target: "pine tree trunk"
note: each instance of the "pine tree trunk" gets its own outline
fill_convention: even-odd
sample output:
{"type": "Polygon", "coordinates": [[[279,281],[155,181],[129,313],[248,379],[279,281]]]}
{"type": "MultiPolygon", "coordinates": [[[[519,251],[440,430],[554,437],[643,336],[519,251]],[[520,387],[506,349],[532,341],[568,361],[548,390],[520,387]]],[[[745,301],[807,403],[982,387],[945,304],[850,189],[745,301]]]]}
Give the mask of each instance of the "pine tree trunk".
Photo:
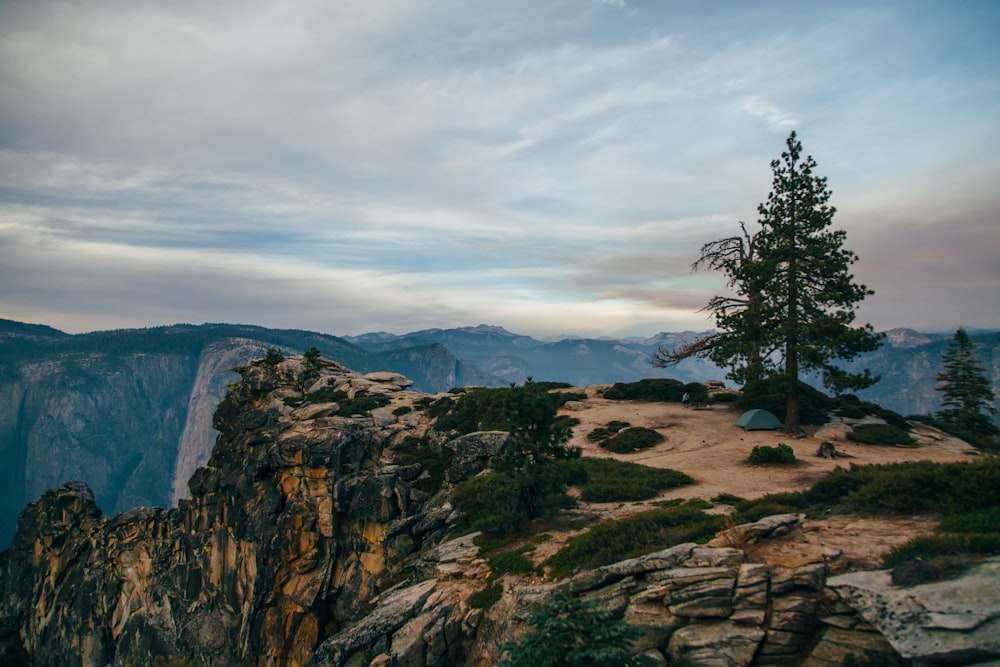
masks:
{"type": "Polygon", "coordinates": [[[795,160],[793,155],[790,172],[791,188],[790,215],[788,249],[789,256],[787,269],[788,291],[787,329],[785,343],[785,369],[787,378],[785,432],[790,435],[796,435],[800,432],[799,413],[797,341],[799,312],[798,293],[799,283],[797,273],[797,236],[796,199],[797,175],[795,169],[795,160]]]}

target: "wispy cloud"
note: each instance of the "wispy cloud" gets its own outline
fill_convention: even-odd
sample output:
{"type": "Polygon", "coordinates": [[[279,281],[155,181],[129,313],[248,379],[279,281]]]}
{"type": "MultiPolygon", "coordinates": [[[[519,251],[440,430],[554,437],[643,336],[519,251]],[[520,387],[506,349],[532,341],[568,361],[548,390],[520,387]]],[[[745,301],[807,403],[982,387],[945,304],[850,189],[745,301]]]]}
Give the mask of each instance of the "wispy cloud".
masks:
{"type": "Polygon", "coordinates": [[[742,102],[740,109],[752,116],[761,119],[772,131],[787,132],[795,128],[800,121],[789,113],[767,102],[758,96],[752,96],[742,102]]]}
{"type": "MultiPolygon", "coordinates": [[[[991,221],[1000,209],[990,187],[957,189],[978,174],[996,174],[998,93],[988,63],[1000,60],[987,26],[1000,17],[1000,9],[981,6],[920,14],[903,3],[713,8],[685,3],[630,3],[614,0],[455,4],[449,0],[402,4],[374,0],[172,4],[56,3],[0,3],[0,312],[70,329],[226,319],[344,332],[494,321],[529,332],[650,333],[659,329],[704,327],[696,306],[722,279],[688,270],[702,242],[734,232],[739,218],[752,223],[770,185],[769,161],[780,153],[785,133],[796,128],[834,190],[839,220],[862,259],[857,272],[881,293],[923,280],[934,251],[920,251],[920,264],[892,260],[889,219],[934,190],[940,215],[907,231],[913,255],[924,239],[973,260],[953,267],[954,279],[926,286],[922,303],[941,303],[950,313],[982,311],[955,286],[993,282],[998,252],[974,227],[967,204],[991,221]],[[959,229],[947,240],[936,225],[959,229]]],[[[927,322],[926,307],[900,311],[887,303],[871,316],[880,327],[927,322]]]]}

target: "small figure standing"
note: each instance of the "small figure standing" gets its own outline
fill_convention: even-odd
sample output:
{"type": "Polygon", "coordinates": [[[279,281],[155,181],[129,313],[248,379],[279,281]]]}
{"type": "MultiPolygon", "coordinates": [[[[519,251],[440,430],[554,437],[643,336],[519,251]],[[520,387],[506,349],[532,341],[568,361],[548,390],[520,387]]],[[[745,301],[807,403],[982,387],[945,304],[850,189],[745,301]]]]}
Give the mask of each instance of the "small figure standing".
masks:
{"type": "Polygon", "coordinates": [[[682,404],[686,407],[690,406],[690,404],[691,400],[689,392],[685,392],[682,397],[682,404]]]}

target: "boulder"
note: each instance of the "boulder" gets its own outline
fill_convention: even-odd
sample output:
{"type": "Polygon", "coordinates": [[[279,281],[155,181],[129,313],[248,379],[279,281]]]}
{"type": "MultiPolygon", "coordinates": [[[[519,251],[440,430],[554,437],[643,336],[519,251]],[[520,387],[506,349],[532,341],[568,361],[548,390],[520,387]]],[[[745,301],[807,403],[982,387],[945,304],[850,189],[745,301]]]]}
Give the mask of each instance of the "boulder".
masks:
{"type": "Polygon", "coordinates": [[[901,588],[893,585],[889,571],[847,573],[828,579],[827,586],[847,605],[878,630],[901,656],[917,661],[950,664],[967,664],[1000,658],[1000,557],[993,557],[971,567],[961,575],[951,580],[901,588]]]}

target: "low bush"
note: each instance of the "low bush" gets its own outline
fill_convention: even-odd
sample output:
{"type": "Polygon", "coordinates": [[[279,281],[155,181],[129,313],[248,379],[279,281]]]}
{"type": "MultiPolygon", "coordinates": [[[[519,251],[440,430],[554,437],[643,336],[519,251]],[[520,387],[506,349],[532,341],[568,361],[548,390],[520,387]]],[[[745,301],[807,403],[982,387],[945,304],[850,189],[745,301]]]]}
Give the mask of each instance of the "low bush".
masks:
{"type": "Polygon", "coordinates": [[[593,429],[587,436],[588,441],[598,443],[607,440],[623,429],[632,426],[629,422],[615,420],[608,423],[604,426],[593,429]]]}
{"type": "Polygon", "coordinates": [[[870,444],[874,445],[881,444],[891,445],[895,444],[912,445],[916,442],[906,431],[890,424],[863,424],[854,426],[852,430],[846,435],[849,440],[863,444],[870,444]]]}
{"type": "Polygon", "coordinates": [[[693,479],[684,473],[668,469],[653,468],[639,464],[609,459],[584,457],[561,464],[569,469],[565,478],[571,483],[580,486],[581,498],[587,502],[626,502],[644,500],[652,498],[662,491],[693,483],[693,479]]]}
{"type": "Polygon", "coordinates": [[[536,549],[533,545],[525,545],[515,549],[497,553],[487,556],[487,560],[491,570],[491,577],[497,577],[508,573],[515,574],[531,574],[534,570],[534,564],[524,555],[536,549]]]}
{"type": "Polygon", "coordinates": [[[353,398],[349,398],[348,393],[344,391],[339,391],[331,387],[325,387],[305,395],[304,403],[337,403],[339,407],[337,415],[343,417],[348,417],[358,414],[365,414],[376,408],[386,406],[392,401],[387,395],[380,393],[357,392],[353,398]]]}
{"type": "Polygon", "coordinates": [[[650,664],[645,658],[630,656],[633,643],[644,634],[642,629],[629,625],[625,620],[615,617],[611,610],[593,601],[587,601],[562,591],[555,591],[543,603],[540,608],[530,614],[526,621],[528,629],[516,642],[506,642],[501,647],[503,658],[499,663],[500,667],[554,667],[558,665],[577,665],[591,667],[637,667],[650,664]]]}
{"type": "Polygon", "coordinates": [[[602,442],[601,446],[609,451],[617,453],[630,453],[640,449],[645,449],[651,447],[663,439],[663,436],[656,431],[645,427],[633,427],[622,430],[615,435],[602,442]]]}
{"type": "Polygon", "coordinates": [[[770,503],[793,507],[798,511],[831,511],[844,514],[894,515],[933,514],[949,515],[976,512],[1000,505],[1000,486],[995,481],[1000,478],[1000,458],[990,457],[975,461],[956,463],[913,462],[859,466],[852,464],[849,469],[835,468],[805,492],[770,494],[756,500],[737,503],[737,511],[751,512],[755,505],[770,503]]]}
{"type": "Polygon", "coordinates": [[[966,555],[986,556],[1000,554],[1000,534],[994,532],[980,534],[958,533],[942,533],[926,536],[920,536],[892,549],[883,559],[883,564],[889,568],[917,558],[925,559],[939,557],[966,555]]]}
{"type": "Polygon", "coordinates": [[[501,535],[517,531],[531,518],[549,516],[559,510],[575,506],[575,500],[563,491],[566,485],[572,483],[573,468],[553,464],[538,466],[517,474],[503,474],[496,472],[488,475],[478,476],[460,483],[454,488],[453,503],[463,514],[456,527],[461,530],[479,530],[492,535],[501,535]]]}
{"type": "Polygon", "coordinates": [[[474,609],[488,609],[501,599],[503,589],[501,583],[497,582],[488,585],[483,589],[472,594],[469,599],[469,606],[474,609]]]}
{"type": "Polygon", "coordinates": [[[683,505],[646,511],[620,520],[604,521],[594,526],[587,532],[572,539],[561,549],[543,563],[543,567],[548,567],[553,578],[565,576],[577,568],[590,569],[686,542],[708,540],[724,527],[723,517],[705,514],[702,510],[683,505]]]}
{"type": "Polygon", "coordinates": [[[937,529],[940,532],[965,533],[1000,533],[1000,507],[993,506],[983,510],[969,513],[957,514],[946,517],[942,520],[937,529]]]}
{"type": "Polygon", "coordinates": [[[707,388],[701,383],[692,383],[684,384],[677,380],[666,378],[648,378],[632,383],[616,383],[604,393],[604,397],[613,400],[630,400],[656,402],[680,402],[685,392],[689,393],[693,402],[703,402],[707,400],[708,394],[707,388]]]}
{"type": "Polygon", "coordinates": [[[748,460],[751,465],[761,465],[773,463],[778,464],[783,464],[794,463],[796,459],[794,450],[784,443],[780,443],[775,447],[763,445],[754,447],[749,455],[748,460]]]}
{"type": "MultiPolygon", "coordinates": [[[[506,388],[477,388],[468,390],[454,399],[443,397],[432,404],[428,410],[429,416],[437,419],[436,429],[442,432],[451,431],[460,435],[480,431],[494,430],[507,431],[511,427],[508,402],[512,391],[517,391],[521,388],[508,387],[506,388]]],[[[534,392],[545,395],[552,408],[557,409],[569,400],[585,399],[585,394],[562,392],[549,392],[554,388],[569,387],[564,383],[542,382],[533,382],[529,381],[534,392]]],[[[573,417],[562,417],[563,425],[572,426],[573,417]]]]}
{"type": "Polygon", "coordinates": [[[416,479],[412,484],[415,488],[430,493],[436,493],[441,487],[444,481],[444,472],[452,465],[453,451],[445,447],[432,447],[425,438],[419,438],[408,436],[392,448],[395,462],[400,465],[406,465],[419,464],[428,476],[416,479]]]}

